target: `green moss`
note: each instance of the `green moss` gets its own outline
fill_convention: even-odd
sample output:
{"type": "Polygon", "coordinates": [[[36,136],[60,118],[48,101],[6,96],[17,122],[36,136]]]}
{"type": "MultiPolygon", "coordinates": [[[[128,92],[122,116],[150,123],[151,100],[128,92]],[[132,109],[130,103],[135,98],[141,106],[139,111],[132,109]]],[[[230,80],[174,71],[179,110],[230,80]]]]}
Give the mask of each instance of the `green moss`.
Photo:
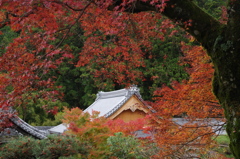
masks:
{"type": "Polygon", "coordinates": [[[230,140],[228,136],[226,135],[219,135],[219,136],[215,138],[216,142],[220,144],[228,145],[230,142],[230,140]]]}
{"type": "Polygon", "coordinates": [[[230,158],[234,157],[230,150],[229,146],[230,142],[230,138],[226,135],[221,135],[217,137],[216,136],[215,140],[219,145],[219,146],[214,148],[213,150],[219,153],[224,155],[226,157],[230,157],[230,158]]]}
{"type": "Polygon", "coordinates": [[[221,48],[223,51],[227,51],[229,49],[233,46],[233,42],[232,41],[228,41],[225,43],[221,44],[221,48]]]}

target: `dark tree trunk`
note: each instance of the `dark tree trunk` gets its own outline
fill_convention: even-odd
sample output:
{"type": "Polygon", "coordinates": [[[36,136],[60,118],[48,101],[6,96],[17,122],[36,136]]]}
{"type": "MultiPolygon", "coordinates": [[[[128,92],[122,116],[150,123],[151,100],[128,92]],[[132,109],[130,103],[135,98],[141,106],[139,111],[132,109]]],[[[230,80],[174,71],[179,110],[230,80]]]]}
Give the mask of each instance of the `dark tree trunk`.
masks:
{"type": "Polygon", "coordinates": [[[230,138],[230,148],[235,157],[239,159],[240,157],[240,28],[240,4],[239,0],[230,2],[228,6],[229,10],[228,18],[228,22],[225,28],[215,41],[215,43],[212,50],[207,50],[210,54],[214,64],[215,70],[215,74],[214,78],[213,85],[214,92],[225,111],[225,116],[227,120],[227,132],[230,138]]]}

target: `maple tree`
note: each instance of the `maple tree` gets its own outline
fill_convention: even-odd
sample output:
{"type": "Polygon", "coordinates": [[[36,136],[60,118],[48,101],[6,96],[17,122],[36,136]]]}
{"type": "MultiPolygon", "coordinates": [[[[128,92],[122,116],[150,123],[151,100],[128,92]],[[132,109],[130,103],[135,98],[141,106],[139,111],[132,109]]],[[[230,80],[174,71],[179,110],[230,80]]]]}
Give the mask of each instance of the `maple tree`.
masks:
{"type": "MultiPolygon", "coordinates": [[[[2,16],[2,18],[11,18],[6,21],[6,25],[13,25],[12,29],[20,33],[19,39],[26,39],[21,43],[26,43],[27,39],[34,35],[37,39],[42,36],[47,38],[42,40],[42,46],[41,42],[33,40],[24,51],[31,52],[37,48],[41,48],[36,55],[38,58],[32,59],[28,62],[34,67],[35,63],[39,68],[34,69],[31,76],[29,70],[25,71],[25,77],[33,77],[33,73],[40,80],[46,81],[53,86],[54,84],[64,86],[59,90],[64,90],[64,98],[72,106],[80,106],[83,108],[90,104],[96,92],[96,88],[107,91],[114,88],[122,88],[122,86],[127,86],[131,83],[141,83],[144,78],[157,81],[155,79],[151,79],[143,67],[145,67],[144,60],[152,55],[145,55],[144,53],[151,49],[151,42],[145,39],[149,38],[154,39],[163,38],[162,33],[158,32],[156,28],[147,29],[159,18],[155,17],[152,13],[147,13],[144,17],[150,16],[148,24],[142,23],[140,26],[136,24],[142,19],[137,16],[131,15],[122,15],[120,19],[114,20],[116,15],[112,16],[109,11],[106,15],[105,10],[101,10],[94,8],[85,11],[96,13],[92,17],[97,17],[93,24],[93,20],[89,22],[89,18],[85,14],[81,14],[84,24],[73,20],[71,25],[70,19],[74,18],[73,14],[83,11],[72,9],[69,1],[67,4],[54,1],[41,1],[38,6],[41,12],[45,11],[51,15],[55,12],[49,9],[44,5],[55,7],[60,7],[65,4],[65,10],[62,10],[62,14],[69,12],[68,21],[60,20],[57,22],[48,27],[43,25],[29,23],[28,19],[35,18],[36,23],[44,15],[32,16],[40,12],[35,7],[31,12],[31,6],[39,3],[27,3],[24,5],[29,5],[29,12],[32,17],[24,16],[22,18],[21,24],[17,24],[19,19],[14,13],[14,7],[9,7],[5,6],[10,12],[6,11],[6,17],[2,16]],[[116,33],[109,33],[108,28],[113,29],[112,24],[120,26],[115,29],[116,33]],[[79,63],[83,67],[75,69],[76,60],[79,56],[79,63]],[[132,29],[123,32],[122,29],[127,28],[129,25],[132,29]],[[127,45],[127,38],[134,40],[127,45]],[[116,22],[124,20],[123,26],[116,22]],[[76,91],[76,88],[82,90],[83,86],[85,91],[76,91]],[[91,38],[99,39],[98,43],[91,38]],[[80,104],[78,98],[83,98],[80,104]],[[83,44],[84,40],[84,48],[79,49],[83,44]],[[62,28],[56,30],[57,25],[62,28]],[[73,40],[76,47],[72,47],[73,40]],[[109,16],[111,20],[105,21],[109,16]],[[24,22],[28,27],[27,29],[24,25],[24,22]],[[67,27],[62,24],[69,24],[67,27]],[[99,13],[103,17],[98,17],[99,13]],[[96,50],[91,48],[96,46],[96,50]],[[46,58],[49,61],[46,64],[46,58]],[[159,36],[155,35],[156,31],[159,36]],[[138,36],[136,40],[135,34],[138,36]],[[148,30],[148,33],[143,29],[148,30]],[[53,49],[46,49],[48,47],[53,49]],[[45,58],[46,54],[49,55],[45,58]],[[77,42],[79,40],[82,42],[77,42]],[[105,58],[107,56],[110,58],[105,58]],[[78,77],[80,73],[80,78],[78,77]]],[[[51,86],[40,86],[28,83],[28,78],[25,85],[20,89],[33,86],[37,89],[44,89],[51,86]]],[[[49,23],[49,21],[56,21],[54,16],[43,17],[47,21],[41,23],[49,23]]],[[[5,61],[9,61],[11,57],[2,56],[2,64],[7,65],[5,61]]],[[[168,20],[164,19],[163,22],[167,23],[165,27],[173,26],[168,20]]],[[[21,81],[23,77],[15,75],[16,81],[21,81]]],[[[10,49],[15,46],[9,46],[9,52],[14,53],[10,49]]],[[[17,92],[21,92],[21,90],[13,89],[17,92]]],[[[28,67],[23,67],[22,70],[26,70],[28,67]]],[[[9,70],[2,68],[3,72],[9,70]]],[[[20,99],[22,93],[18,93],[20,99]]],[[[16,45],[20,42],[15,40],[16,45]]],[[[6,0],[6,4],[11,2],[6,0]]],[[[29,91],[24,90],[25,94],[29,91]]],[[[156,74],[154,71],[150,74],[156,74]]],[[[19,69],[22,67],[15,66],[19,69]]],[[[13,105],[21,105],[19,104],[10,104],[13,105]]],[[[21,4],[17,7],[21,8],[21,4]]],[[[19,71],[17,69],[12,72],[19,71]]],[[[160,29],[164,29],[164,26],[160,29]]],[[[159,63],[155,61],[154,63],[159,63]]],[[[166,72],[163,68],[162,70],[166,72]]],[[[36,79],[31,79],[35,81],[36,79]]]]}
{"type": "MultiPolygon", "coordinates": [[[[213,66],[210,59],[206,54],[205,50],[200,46],[196,46],[186,45],[184,42],[182,47],[185,56],[181,60],[181,65],[189,65],[186,69],[190,76],[188,80],[185,80],[181,83],[174,81],[172,82],[171,87],[164,85],[162,87],[155,91],[156,101],[160,103],[157,104],[163,109],[170,109],[166,112],[166,116],[181,116],[181,113],[186,112],[185,116],[199,118],[217,117],[221,117],[223,114],[223,110],[220,106],[216,98],[212,92],[212,86],[211,84],[213,76],[214,71],[213,66]]],[[[163,113],[161,116],[165,116],[164,114],[165,110],[157,111],[163,113]]],[[[159,107],[154,108],[158,109],[159,107]]]]}
{"type": "MultiPolygon", "coordinates": [[[[1,108],[6,109],[10,106],[21,107],[26,105],[23,100],[23,94],[30,94],[28,99],[34,99],[33,94],[38,98],[55,101],[62,96],[54,84],[54,76],[50,77],[48,73],[55,69],[61,64],[67,60],[73,58],[72,49],[68,44],[63,45],[67,37],[71,36],[75,25],[79,26],[83,29],[86,39],[77,64],[71,60],[69,62],[78,66],[85,66],[87,72],[100,79],[107,82],[109,77],[113,80],[114,84],[127,83],[131,83],[137,78],[142,78],[142,71],[132,69],[135,68],[144,67],[143,57],[144,53],[142,49],[147,50],[151,43],[145,39],[149,37],[162,36],[161,32],[156,32],[156,28],[149,28],[155,21],[158,16],[152,15],[152,13],[143,14],[145,17],[149,15],[148,22],[140,25],[136,25],[137,21],[141,20],[140,16],[124,14],[120,16],[111,12],[100,9],[92,2],[66,2],[46,0],[47,1],[31,1],[27,2],[23,1],[14,2],[10,1],[2,1],[1,6],[1,27],[10,26],[12,30],[20,33],[19,37],[15,39],[8,47],[5,53],[1,57],[0,63],[2,67],[1,70],[8,77],[5,81],[5,86],[2,87],[2,95],[4,99],[1,102],[1,108]],[[139,38],[134,38],[136,34],[139,38]],[[148,32],[144,31],[145,27],[148,32]]],[[[99,86],[105,85],[99,82],[99,86]]]]}
{"type": "Polygon", "coordinates": [[[182,43],[182,49],[185,55],[181,60],[181,64],[188,64],[187,71],[190,75],[189,80],[186,80],[181,83],[173,81],[170,87],[165,85],[155,91],[155,102],[151,105],[155,111],[152,115],[154,121],[158,121],[153,123],[154,127],[155,140],[161,149],[160,157],[167,156],[182,156],[182,158],[188,157],[192,157],[197,154],[205,154],[215,144],[212,140],[212,137],[216,135],[219,130],[220,132],[224,125],[224,120],[222,119],[223,111],[212,91],[212,79],[214,70],[209,58],[204,50],[201,46],[193,46],[182,43]],[[194,146],[196,149],[190,149],[194,146]],[[190,152],[184,152],[188,150],[190,152]]]}
{"type": "MultiPolygon", "coordinates": [[[[239,36],[239,30],[238,28],[240,15],[238,11],[240,6],[239,0],[229,0],[227,6],[228,9],[226,14],[229,19],[223,23],[215,19],[196,5],[193,1],[189,0],[184,1],[174,0],[169,0],[167,1],[134,1],[133,3],[127,4],[124,0],[122,4],[127,12],[137,13],[147,11],[153,11],[160,12],[177,23],[188,32],[197,39],[206,50],[212,61],[215,69],[213,84],[213,91],[225,111],[224,113],[227,120],[227,132],[230,138],[230,148],[236,158],[240,158],[239,143],[239,128],[240,130],[239,123],[240,119],[239,114],[239,93],[240,95],[239,86],[240,86],[239,79],[239,64],[237,60],[239,57],[239,46],[238,42],[239,36]]],[[[122,1],[114,1],[119,3],[116,3],[109,8],[110,10],[122,1]]]]}

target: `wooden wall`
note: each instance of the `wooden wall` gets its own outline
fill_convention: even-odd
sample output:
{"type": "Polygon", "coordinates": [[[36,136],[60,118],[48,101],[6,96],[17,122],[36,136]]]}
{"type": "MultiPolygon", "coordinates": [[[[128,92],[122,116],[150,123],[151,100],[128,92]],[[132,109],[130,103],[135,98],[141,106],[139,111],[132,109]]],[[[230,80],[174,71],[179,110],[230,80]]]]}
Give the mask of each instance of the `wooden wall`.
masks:
{"type": "Polygon", "coordinates": [[[114,118],[115,119],[119,119],[119,118],[123,120],[125,122],[127,122],[135,120],[140,118],[144,118],[146,114],[146,113],[140,110],[137,110],[133,112],[132,111],[128,109],[129,110],[125,110],[119,114],[119,115],[114,118]]]}
{"type": "Polygon", "coordinates": [[[146,107],[142,102],[143,101],[139,100],[135,95],[131,97],[122,107],[109,117],[111,119],[119,119],[119,118],[126,122],[127,122],[141,118],[144,118],[149,110],[146,107]]]}

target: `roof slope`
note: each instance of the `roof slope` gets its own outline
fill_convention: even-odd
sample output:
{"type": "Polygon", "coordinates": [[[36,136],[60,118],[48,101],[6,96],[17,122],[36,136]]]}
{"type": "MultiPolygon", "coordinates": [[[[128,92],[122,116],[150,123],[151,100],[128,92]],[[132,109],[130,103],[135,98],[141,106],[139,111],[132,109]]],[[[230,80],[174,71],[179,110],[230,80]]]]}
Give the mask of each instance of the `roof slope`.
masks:
{"type": "Polygon", "coordinates": [[[9,112],[14,115],[12,117],[8,117],[9,121],[12,122],[13,126],[9,128],[5,128],[1,133],[0,131],[0,137],[3,136],[14,136],[22,134],[23,135],[29,135],[35,138],[39,139],[43,139],[48,138],[45,136],[49,133],[46,131],[40,130],[30,125],[20,118],[15,114],[15,110],[14,110],[11,108],[7,109],[9,110],[4,110],[0,109],[0,112],[3,113],[9,113],[9,112]],[[12,133],[5,133],[9,131],[12,133]]]}
{"type": "Polygon", "coordinates": [[[48,129],[49,132],[53,134],[55,133],[56,134],[60,134],[67,130],[67,126],[64,124],[60,124],[56,126],[51,128],[52,129],[48,129]]]}
{"type": "Polygon", "coordinates": [[[88,112],[88,113],[92,114],[92,111],[96,111],[100,112],[99,116],[109,117],[110,116],[120,108],[129,100],[131,96],[135,95],[142,101],[143,101],[140,94],[139,90],[140,89],[135,86],[131,86],[131,87],[114,91],[106,92],[102,92],[102,91],[97,94],[97,97],[94,103],[90,105],[87,109],[84,110],[84,112],[88,112]]]}
{"type": "Polygon", "coordinates": [[[17,116],[11,118],[10,119],[14,124],[15,125],[17,126],[17,130],[18,130],[25,133],[26,134],[27,134],[39,139],[44,139],[48,137],[46,137],[47,133],[46,132],[38,129],[30,125],[17,116]]]}

